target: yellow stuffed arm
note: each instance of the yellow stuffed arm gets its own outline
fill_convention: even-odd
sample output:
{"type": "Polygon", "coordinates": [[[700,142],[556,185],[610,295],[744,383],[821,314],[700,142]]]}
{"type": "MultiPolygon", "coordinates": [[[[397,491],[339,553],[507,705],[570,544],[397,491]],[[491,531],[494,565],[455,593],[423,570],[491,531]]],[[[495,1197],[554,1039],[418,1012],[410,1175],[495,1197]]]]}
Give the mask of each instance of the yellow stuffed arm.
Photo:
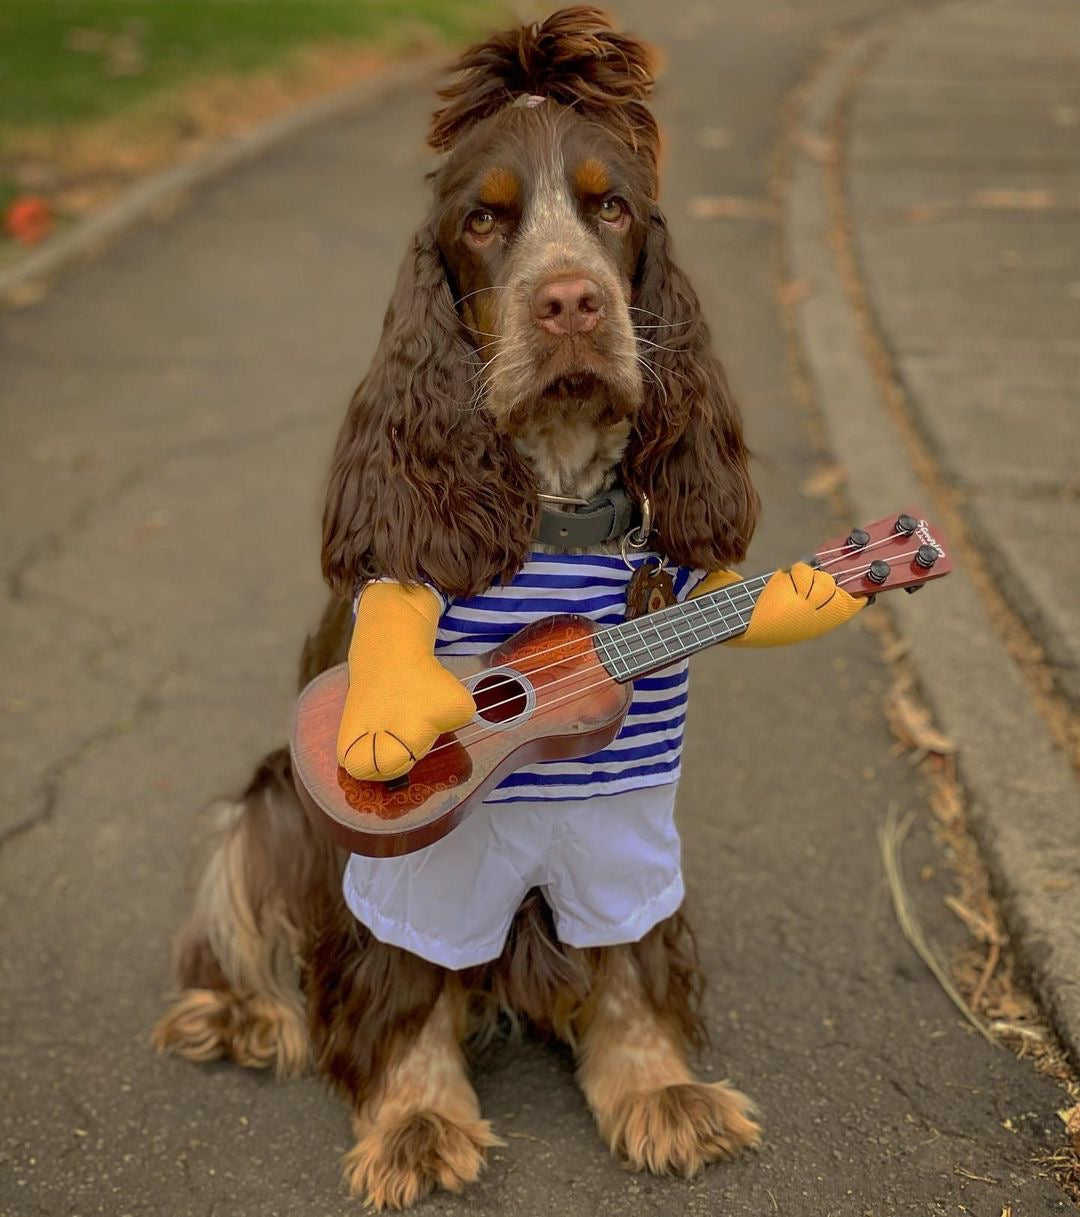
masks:
{"type": "MultiPolygon", "coordinates": [[[[747,631],[724,644],[733,647],[766,647],[790,644],[818,637],[850,619],[867,604],[865,599],[853,597],[837,585],[832,576],[805,563],[797,563],[788,570],[779,570],[773,574],[758,597],[747,631]]],[[[716,571],[707,575],[693,592],[691,598],[712,592],[742,579],[732,571],[716,571]]]]}
{"type": "Polygon", "coordinates": [[[385,781],[404,775],[430,748],[440,734],[462,727],[475,713],[475,704],[465,686],[434,657],[435,632],[441,609],[438,597],[429,588],[374,581],[362,590],[348,657],[349,686],[337,742],[337,760],[354,778],[385,781]]]}

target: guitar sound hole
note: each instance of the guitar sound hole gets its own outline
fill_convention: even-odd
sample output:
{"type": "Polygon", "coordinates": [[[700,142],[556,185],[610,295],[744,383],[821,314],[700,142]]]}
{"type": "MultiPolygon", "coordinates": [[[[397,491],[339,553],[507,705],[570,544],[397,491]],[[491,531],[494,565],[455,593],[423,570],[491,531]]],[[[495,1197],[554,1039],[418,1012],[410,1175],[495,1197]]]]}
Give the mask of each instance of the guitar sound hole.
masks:
{"type": "Polygon", "coordinates": [[[491,724],[504,725],[525,716],[531,707],[530,688],[522,679],[504,671],[496,671],[481,677],[471,689],[472,694],[477,706],[477,718],[491,724]]]}

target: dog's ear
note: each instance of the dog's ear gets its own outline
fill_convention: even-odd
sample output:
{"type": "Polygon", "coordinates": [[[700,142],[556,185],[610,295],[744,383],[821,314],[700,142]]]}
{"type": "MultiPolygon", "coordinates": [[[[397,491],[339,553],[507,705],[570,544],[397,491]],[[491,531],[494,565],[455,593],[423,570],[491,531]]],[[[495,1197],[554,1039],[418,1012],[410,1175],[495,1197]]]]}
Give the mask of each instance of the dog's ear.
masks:
{"type": "Polygon", "coordinates": [[[449,595],[473,595],[500,579],[512,577],[527,556],[535,522],[536,486],[509,439],[497,431],[488,412],[476,405],[480,361],[465,335],[430,222],[417,233],[401,267],[372,366],[353,398],[334,451],[323,521],[322,569],[327,582],[337,594],[350,597],[361,580],[385,576],[404,583],[430,582],[449,595]]]}
{"type": "Polygon", "coordinates": [[[711,350],[709,333],[696,295],[686,275],[672,260],[668,233],[662,214],[654,207],[636,273],[633,298],[635,324],[641,326],[640,352],[647,366],[644,370],[645,401],[637,416],[623,464],[624,484],[639,496],[650,498],[661,550],[677,564],[715,570],[743,559],[755,525],[760,504],[748,472],[749,453],[743,438],[740,413],[730,393],[724,369],[711,350]]]}

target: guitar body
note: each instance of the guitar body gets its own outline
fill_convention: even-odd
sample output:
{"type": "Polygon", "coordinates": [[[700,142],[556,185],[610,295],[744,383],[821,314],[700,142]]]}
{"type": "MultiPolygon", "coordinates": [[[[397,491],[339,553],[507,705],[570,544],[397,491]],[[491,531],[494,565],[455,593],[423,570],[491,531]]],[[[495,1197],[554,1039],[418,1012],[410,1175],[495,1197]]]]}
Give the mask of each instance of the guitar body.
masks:
{"type": "Polygon", "coordinates": [[[442,658],[442,663],[468,687],[478,705],[476,717],[456,733],[442,736],[406,777],[389,783],[353,779],[337,765],[336,741],[348,687],[348,669],[344,663],[321,674],[303,690],[294,713],[291,750],[296,787],[309,816],[343,848],[368,856],[390,857],[412,852],[443,838],[509,772],[538,761],[575,759],[602,749],[616,737],[632,698],[632,685],[616,682],[600,661],[592,642],[597,626],[587,618],[563,614],[533,623],[490,651],[476,656],[442,658]]]}
{"type": "MultiPolygon", "coordinates": [[[[468,687],[478,707],[475,717],[457,732],[440,737],[406,777],[386,783],[354,779],[336,764],[336,742],[348,688],[348,671],[344,664],[321,674],[300,694],[290,744],[298,795],[315,823],[350,852],[379,857],[402,855],[428,846],[449,833],[505,774],[537,761],[578,759],[606,747],[618,733],[631,701],[633,680],[745,631],[758,597],[775,572],[769,572],[601,630],[586,617],[570,614],[535,621],[494,649],[481,655],[443,659],[444,665],[468,687]]],[[[952,566],[939,532],[915,513],[902,513],[850,531],[816,550],[808,561],[852,596],[873,598],[882,592],[902,588],[910,592],[949,573],[952,566]]]]}

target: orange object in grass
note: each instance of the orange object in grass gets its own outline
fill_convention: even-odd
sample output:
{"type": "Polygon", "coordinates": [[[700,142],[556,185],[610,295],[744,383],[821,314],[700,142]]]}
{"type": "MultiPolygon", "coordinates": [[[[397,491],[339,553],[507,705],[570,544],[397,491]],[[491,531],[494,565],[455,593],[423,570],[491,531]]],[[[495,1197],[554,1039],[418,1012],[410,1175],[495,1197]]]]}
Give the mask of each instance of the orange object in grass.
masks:
{"type": "Polygon", "coordinates": [[[12,239],[22,244],[31,245],[40,242],[52,231],[54,221],[52,211],[47,201],[43,197],[26,195],[16,198],[9,206],[4,217],[4,226],[6,234],[12,239]]]}

